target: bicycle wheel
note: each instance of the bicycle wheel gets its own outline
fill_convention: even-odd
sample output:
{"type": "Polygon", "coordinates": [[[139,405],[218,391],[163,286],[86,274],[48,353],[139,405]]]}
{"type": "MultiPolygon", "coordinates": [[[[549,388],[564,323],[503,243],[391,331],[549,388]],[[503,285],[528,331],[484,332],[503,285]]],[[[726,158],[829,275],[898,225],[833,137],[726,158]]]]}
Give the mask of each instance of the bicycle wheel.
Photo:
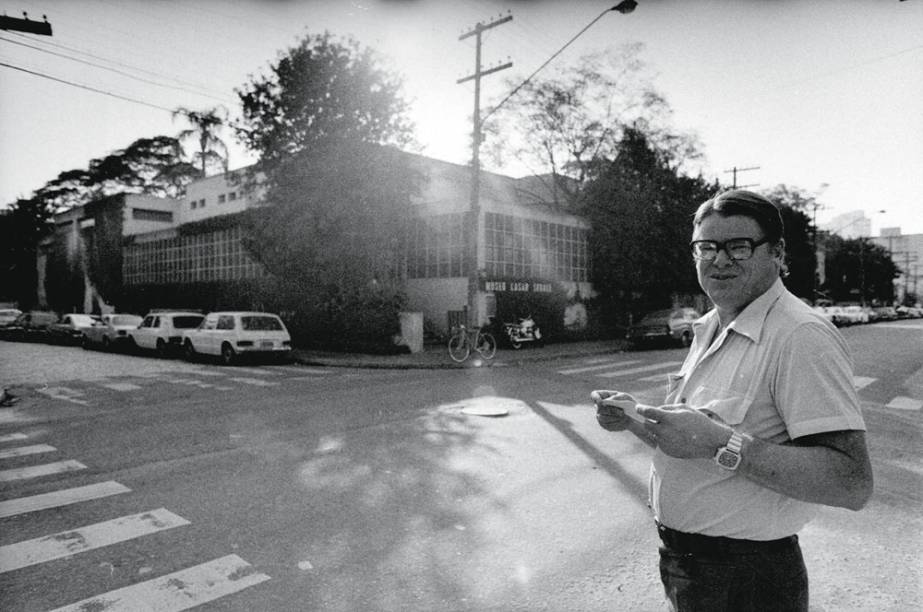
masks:
{"type": "Polygon", "coordinates": [[[470,351],[469,345],[466,339],[465,333],[461,332],[454,335],[449,339],[448,346],[449,355],[453,361],[461,363],[466,360],[469,355],[470,351]]]}
{"type": "Polygon", "coordinates": [[[484,359],[492,359],[495,355],[497,346],[496,341],[492,334],[488,332],[480,332],[477,337],[477,343],[475,348],[484,359]]]}

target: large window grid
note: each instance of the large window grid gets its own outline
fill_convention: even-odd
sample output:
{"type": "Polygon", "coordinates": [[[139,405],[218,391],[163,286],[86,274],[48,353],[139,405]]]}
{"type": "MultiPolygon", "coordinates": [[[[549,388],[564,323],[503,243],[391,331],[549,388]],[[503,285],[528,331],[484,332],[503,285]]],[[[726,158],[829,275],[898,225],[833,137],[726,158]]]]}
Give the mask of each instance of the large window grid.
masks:
{"type": "Polygon", "coordinates": [[[126,246],[123,253],[123,280],[128,285],[182,283],[210,281],[240,280],[264,276],[265,272],[261,265],[252,259],[243,247],[240,227],[234,227],[208,233],[178,237],[126,246]]]}
{"type": "Polygon", "coordinates": [[[408,231],[407,248],[407,278],[462,277],[468,275],[465,254],[468,236],[464,213],[452,213],[413,219],[408,231]]]}
{"type": "Polygon", "coordinates": [[[499,277],[547,279],[565,281],[588,281],[587,235],[586,230],[572,226],[494,213],[485,213],[485,262],[488,275],[499,277]]]}

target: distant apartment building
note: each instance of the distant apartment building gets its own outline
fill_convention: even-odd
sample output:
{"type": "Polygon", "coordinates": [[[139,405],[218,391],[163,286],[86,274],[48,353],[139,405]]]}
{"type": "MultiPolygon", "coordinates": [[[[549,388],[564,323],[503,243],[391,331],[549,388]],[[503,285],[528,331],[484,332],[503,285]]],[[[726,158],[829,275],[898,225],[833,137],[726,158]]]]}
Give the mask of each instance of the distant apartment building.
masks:
{"type": "Polygon", "coordinates": [[[891,254],[891,258],[900,271],[900,275],[894,280],[895,294],[899,302],[903,302],[908,294],[915,296],[917,302],[921,301],[921,292],[923,292],[923,234],[901,234],[900,228],[882,228],[880,235],[871,238],[872,242],[886,249],[891,254]]]}
{"type": "Polygon", "coordinates": [[[861,210],[857,210],[841,214],[820,225],[820,229],[847,239],[863,237],[869,237],[871,234],[871,220],[865,216],[865,212],[861,210]]]}

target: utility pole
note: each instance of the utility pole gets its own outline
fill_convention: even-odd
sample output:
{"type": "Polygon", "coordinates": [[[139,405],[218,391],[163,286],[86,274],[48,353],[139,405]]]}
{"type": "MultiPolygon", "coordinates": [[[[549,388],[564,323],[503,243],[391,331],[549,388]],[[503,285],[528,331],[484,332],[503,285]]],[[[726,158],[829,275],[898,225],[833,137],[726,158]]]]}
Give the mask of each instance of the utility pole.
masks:
{"type": "Polygon", "coordinates": [[[8,17],[5,15],[0,16],[0,30],[18,31],[41,35],[45,35],[52,36],[52,31],[51,24],[47,21],[47,17],[43,15],[43,22],[29,20],[26,12],[23,12],[23,19],[8,17]]]}
{"type": "Polygon", "coordinates": [[[457,85],[473,79],[475,84],[474,101],[472,150],[472,167],[469,230],[469,238],[467,251],[468,291],[467,301],[468,325],[472,328],[479,325],[478,300],[479,284],[478,265],[479,259],[478,254],[480,218],[479,189],[479,149],[482,137],[481,130],[480,103],[480,81],[482,77],[512,67],[512,63],[508,62],[485,70],[481,69],[482,32],[512,20],[512,15],[508,14],[486,24],[478,23],[469,31],[459,37],[460,41],[472,36],[476,37],[475,69],[473,74],[458,80],[457,85]]]}
{"type": "MultiPolygon", "coordinates": [[[[760,169],[759,166],[743,168],[739,168],[735,166],[731,168],[733,169],[726,170],[725,173],[732,173],[733,177],[732,188],[736,189],[738,188],[737,181],[737,173],[740,172],[755,170],[760,169]]],[[[740,188],[755,186],[757,184],[749,184],[747,185],[741,185],[740,188]]]]}

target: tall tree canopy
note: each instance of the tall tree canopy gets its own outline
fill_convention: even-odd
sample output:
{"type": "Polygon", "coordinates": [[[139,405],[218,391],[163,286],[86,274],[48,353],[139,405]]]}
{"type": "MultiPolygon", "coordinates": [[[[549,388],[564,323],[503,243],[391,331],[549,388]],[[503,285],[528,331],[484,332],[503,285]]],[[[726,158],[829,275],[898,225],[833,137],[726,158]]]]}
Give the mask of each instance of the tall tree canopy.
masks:
{"type": "Polygon", "coordinates": [[[585,56],[573,65],[563,66],[550,76],[531,80],[495,112],[488,111],[483,129],[487,136],[487,157],[499,166],[510,160],[530,168],[535,175],[550,175],[555,182],[553,186],[565,201],[574,202],[596,169],[616,156],[626,128],[641,131],[660,153],[662,163],[674,167],[698,155],[693,137],[676,133],[669,126],[671,111],[665,99],[653,86],[640,56],[644,45],[636,43],[585,56]]]}
{"type": "Polygon", "coordinates": [[[221,129],[227,118],[227,111],[222,105],[203,111],[194,111],[181,106],[173,111],[173,117],[183,116],[193,127],[181,131],[177,138],[181,141],[189,139],[195,141],[197,147],[192,156],[192,163],[199,168],[202,177],[208,176],[208,167],[218,167],[227,172],[228,162],[228,149],[221,136],[221,129]]]}
{"type": "MultiPolygon", "coordinates": [[[[242,104],[242,118],[234,125],[240,140],[260,157],[248,180],[250,188],[259,184],[265,206],[249,218],[250,251],[276,278],[285,279],[286,290],[297,295],[300,308],[312,303],[345,326],[345,310],[387,290],[394,299],[375,312],[393,312],[402,302],[398,283],[389,283],[399,266],[403,222],[411,215],[411,198],[417,188],[419,176],[412,163],[414,157],[393,148],[412,143],[411,125],[406,116],[408,105],[401,96],[401,79],[381,66],[379,56],[348,38],[344,42],[327,34],[306,36],[280,56],[268,75],[256,77],[237,91],[242,104]]],[[[391,331],[395,317],[379,327],[391,331]]],[[[333,320],[327,330],[338,327],[333,320]]]]}
{"type": "Polygon", "coordinates": [[[710,185],[701,178],[690,178],[679,173],[669,162],[670,154],[654,147],[642,131],[627,128],[613,161],[600,165],[597,177],[589,183],[582,201],[582,209],[590,224],[590,250],[592,261],[592,281],[601,298],[607,313],[617,318],[628,313],[669,306],[674,295],[699,293],[688,245],[691,234],[692,217],[699,204],[718,192],[717,185],[710,185]]]}
{"type": "Polygon", "coordinates": [[[814,244],[814,228],[809,214],[818,206],[815,195],[797,187],[780,184],[763,193],[763,195],[780,207],[785,229],[784,237],[786,245],[786,262],[789,274],[783,280],[787,288],[797,296],[813,301],[816,288],[815,273],[817,266],[814,244]]]}

